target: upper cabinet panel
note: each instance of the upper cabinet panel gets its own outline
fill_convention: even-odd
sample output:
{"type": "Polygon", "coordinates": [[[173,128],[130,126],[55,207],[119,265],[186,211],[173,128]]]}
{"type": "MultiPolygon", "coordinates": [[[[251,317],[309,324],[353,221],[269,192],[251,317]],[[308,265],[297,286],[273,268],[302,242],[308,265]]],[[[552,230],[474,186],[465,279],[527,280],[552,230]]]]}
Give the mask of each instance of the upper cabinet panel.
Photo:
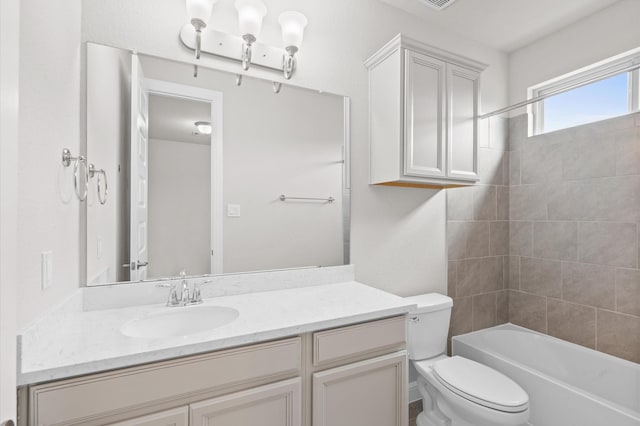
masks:
{"type": "Polygon", "coordinates": [[[446,176],[445,163],[444,138],[443,139],[445,107],[444,90],[446,63],[419,53],[409,51],[405,53],[405,85],[404,92],[405,96],[404,119],[404,149],[405,153],[404,166],[404,173],[409,176],[424,177],[442,177],[446,176]]]}
{"type": "Polygon", "coordinates": [[[487,66],[476,61],[398,35],[369,59],[366,64],[369,70],[370,136],[370,184],[443,188],[464,185],[471,185],[478,181],[477,167],[478,145],[478,114],[480,94],[480,73],[487,66]]]}

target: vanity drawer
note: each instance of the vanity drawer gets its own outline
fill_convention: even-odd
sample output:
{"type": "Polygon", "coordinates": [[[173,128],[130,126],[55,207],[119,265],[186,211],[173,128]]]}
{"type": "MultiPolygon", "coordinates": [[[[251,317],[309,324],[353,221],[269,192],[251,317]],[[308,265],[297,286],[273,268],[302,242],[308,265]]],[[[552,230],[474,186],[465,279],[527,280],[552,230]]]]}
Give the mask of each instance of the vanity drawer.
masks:
{"type": "Polygon", "coordinates": [[[325,364],[345,359],[382,351],[386,349],[391,350],[403,349],[406,341],[406,332],[405,315],[391,318],[363,323],[345,327],[321,331],[313,334],[313,362],[314,366],[325,364]]]}
{"type": "Polygon", "coordinates": [[[94,424],[95,420],[107,416],[113,416],[133,410],[188,398],[196,400],[199,395],[245,384],[249,385],[298,375],[301,370],[301,339],[297,337],[289,339],[259,344],[167,361],[30,387],[29,394],[29,425],[94,424]]]}

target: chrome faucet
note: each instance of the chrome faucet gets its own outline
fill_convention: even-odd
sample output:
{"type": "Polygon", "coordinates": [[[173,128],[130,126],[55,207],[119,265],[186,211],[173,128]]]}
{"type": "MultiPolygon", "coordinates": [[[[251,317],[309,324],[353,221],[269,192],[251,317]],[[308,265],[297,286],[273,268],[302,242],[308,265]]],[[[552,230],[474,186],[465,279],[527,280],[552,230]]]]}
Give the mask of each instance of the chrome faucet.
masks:
{"type": "Polygon", "coordinates": [[[212,282],[212,280],[205,281],[199,284],[197,281],[194,282],[192,291],[190,291],[186,273],[183,269],[180,273],[181,283],[174,282],[169,285],[163,284],[157,285],[160,287],[169,287],[169,294],[166,306],[171,307],[194,305],[204,303],[201,295],[200,284],[204,284],[212,282]],[[180,289],[180,293],[178,295],[178,289],[180,289]]]}

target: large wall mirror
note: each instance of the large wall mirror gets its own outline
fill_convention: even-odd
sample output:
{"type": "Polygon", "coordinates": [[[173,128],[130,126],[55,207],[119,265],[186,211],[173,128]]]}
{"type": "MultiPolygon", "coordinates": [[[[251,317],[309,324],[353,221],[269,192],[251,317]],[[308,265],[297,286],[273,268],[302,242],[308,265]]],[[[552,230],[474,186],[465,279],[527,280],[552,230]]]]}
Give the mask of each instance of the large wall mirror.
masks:
{"type": "Polygon", "coordinates": [[[92,166],[87,203],[87,286],[175,277],[183,272],[190,276],[291,268],[343,265],[349,261],[348,106],[348,98],[286,85],[277,94],[271,82],[244,76],[239,86],[236,75],[201,67],[196,79],[191,65],[95,44],[87,43],[87,159],[92,166]]]}

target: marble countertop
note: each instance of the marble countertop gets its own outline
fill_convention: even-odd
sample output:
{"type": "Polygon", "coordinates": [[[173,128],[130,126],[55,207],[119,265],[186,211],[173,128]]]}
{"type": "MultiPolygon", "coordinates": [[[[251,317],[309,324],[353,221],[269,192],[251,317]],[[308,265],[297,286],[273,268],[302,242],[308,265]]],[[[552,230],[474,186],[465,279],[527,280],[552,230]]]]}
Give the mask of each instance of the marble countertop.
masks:
{"type": "Polygon", "coordinates": [[[239,311],[239,318],[218,328],[187,336],[153,339],[127,337],[120,332],[121,326],[128,321],[168,309],[189,309],[188,307],[168,308],[160,304],[85,311],[81,306],[45,317],[19,335],[19,360],[18,385],[26,385],[103,371],[264,341],[406,313],[415,306],[402,298],[354,281],[340,283],[207,298],[202,306],[210,305],[232,307],[239,311]]]}

